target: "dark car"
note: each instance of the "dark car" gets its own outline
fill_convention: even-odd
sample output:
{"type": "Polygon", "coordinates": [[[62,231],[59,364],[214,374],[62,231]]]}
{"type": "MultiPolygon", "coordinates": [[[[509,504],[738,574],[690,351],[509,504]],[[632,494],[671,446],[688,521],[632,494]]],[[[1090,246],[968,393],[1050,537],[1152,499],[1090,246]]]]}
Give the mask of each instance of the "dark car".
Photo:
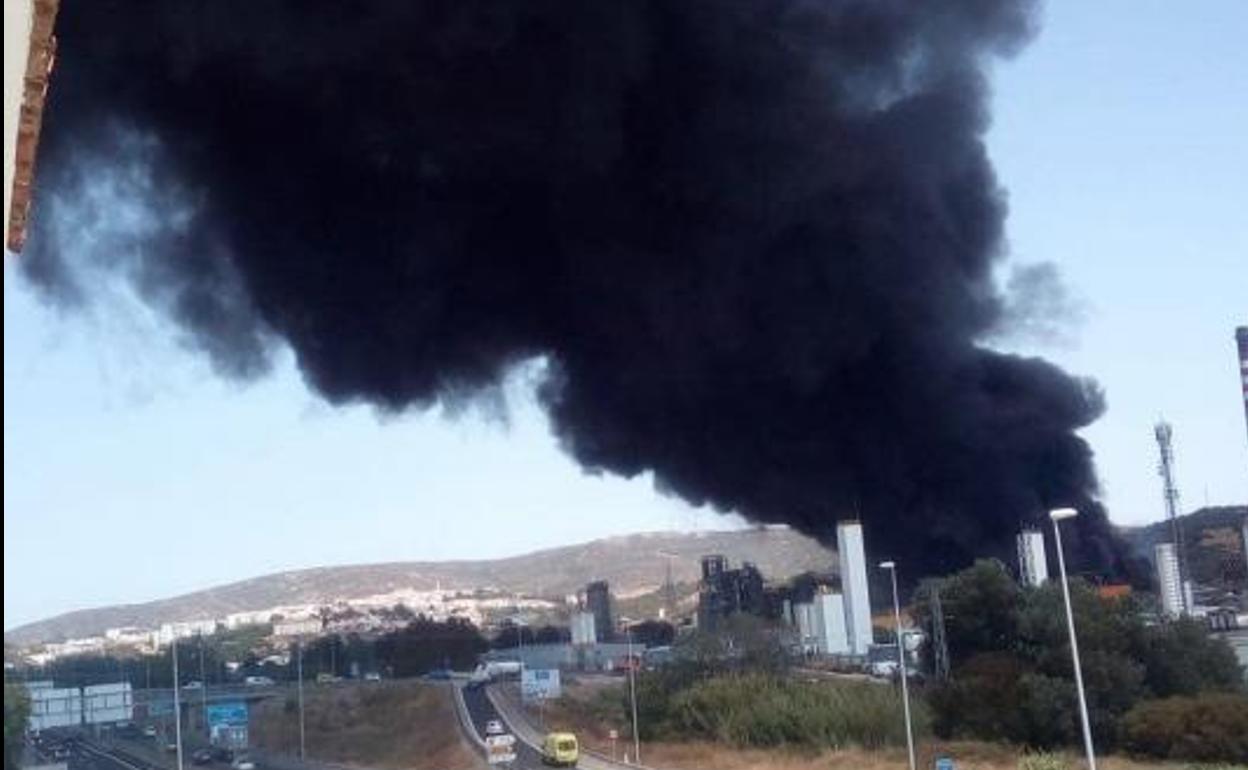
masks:
{"type": "Polygon", "coordinates": [[[214,752],[208,748],[200,748],[193,752],[191,756],[192,763],[196,765],[205,765],[211,763],[214,759],[214,752]]]}
{"type": "Polygon", "coordinates": [[[213,760],[224,763],[229,763],[233,761],[234,757],[234,750],[224,747],[215,747],[211,750],[213,760]]]}

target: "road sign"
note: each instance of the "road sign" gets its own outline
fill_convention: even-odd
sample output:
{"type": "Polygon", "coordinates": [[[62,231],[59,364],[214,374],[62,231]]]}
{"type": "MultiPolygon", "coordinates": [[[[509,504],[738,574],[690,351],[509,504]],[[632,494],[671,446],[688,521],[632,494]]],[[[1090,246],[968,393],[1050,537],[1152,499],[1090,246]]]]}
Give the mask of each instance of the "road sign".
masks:
{"type": "Polygon", "coordinates": [[[618,730],[610,728],[608,738],[613,741],[618,739],[618,730]]]}
{"type": "Polygon", "coordinates": [[[487,753],[487,760],[489,764],[503,764],[515,762],[517,758],[515,747],[515,736],[508,734],[501,735],[490,735],[485,738],[487,753]]]}
{"type": "Polygon", "coordinates": [[[210,741],[213,745],[236,749],[247,748],[249,739],[248,728],[248,707],[246,701],[237,701],[209,705],[207,709],[207,717],[209,728],[210,741]]]}
{"type": "Polygon", "coordinates": [[[560,673],[558,669],[525,669],[522,673],[521,688],[523,700],[527,702],[560,698],[561,691],[560,673]]]}
{"type": "Polygon", "coordinates": [[[935,760],[935,770],[955,770],[955,764],[953,759],[948,757],[941,757],[935,760]]]}

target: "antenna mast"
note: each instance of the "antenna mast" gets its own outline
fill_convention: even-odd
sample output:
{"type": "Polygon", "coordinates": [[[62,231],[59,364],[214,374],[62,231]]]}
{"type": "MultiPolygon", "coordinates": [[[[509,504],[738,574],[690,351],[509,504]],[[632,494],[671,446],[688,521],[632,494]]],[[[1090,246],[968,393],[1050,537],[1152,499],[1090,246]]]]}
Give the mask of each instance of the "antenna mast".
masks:
{"type": "Polygon", "coordinates": [[[1158,472],[1163,481],[1163,494],[1167,517],[1171,525],[1171,537],[1175,547],[1176,558],[1178,565],[1180,595],[1184,614],[1191,615],[1191,609],[1187,589],[1188,585],[1185,552],[1179,518],[1179,492],[1175,481],[1174,458],[1172,443],[1173,431],[1171,425],[1162,419],[1155,426],[1155,436],[1159,447],[1160,457],[1158,472]]]}

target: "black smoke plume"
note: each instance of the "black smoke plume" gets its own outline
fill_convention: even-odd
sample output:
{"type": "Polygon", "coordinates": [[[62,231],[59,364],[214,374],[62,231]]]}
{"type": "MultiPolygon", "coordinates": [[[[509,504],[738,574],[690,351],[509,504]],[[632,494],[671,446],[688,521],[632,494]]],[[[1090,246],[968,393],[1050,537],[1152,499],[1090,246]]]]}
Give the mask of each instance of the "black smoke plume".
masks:
{"type": "Polygon", "coordinates": [[[27,274],[57,299],[88,302],[97,283],[124,275],[146,300],[170,314],[223,373],[247,377],[263,371],[275,341],[288,341],[309,384],[332,403],[366,401],[387,409],[420,408],[487,389],[518,362],[544,356],[550,374],[539,392],[565,449],[585,468],[630,476],[652,470],[661,487],[686,499],[826,536],[840,517],[861,516],[871,551],[904,560],[912,576],[1007,552],[1018,527],[1059,503],[1083,509],[1075,545],[1084,566],[1118,569],[1119,551],[1098,503],[1089,447],[1075,433],[1103,409],[1098,389],[1042,360],[990,352],[981,342],[999,331],[1009,304],[991,276],[1002,250],[1005,202],[985,150],[987,58],[1016,51],[1032,33],[1035,8],[1028,0],[511,0],[116,2],[63,2],[58,23],[59,55],[45,123],[27,274]]]}

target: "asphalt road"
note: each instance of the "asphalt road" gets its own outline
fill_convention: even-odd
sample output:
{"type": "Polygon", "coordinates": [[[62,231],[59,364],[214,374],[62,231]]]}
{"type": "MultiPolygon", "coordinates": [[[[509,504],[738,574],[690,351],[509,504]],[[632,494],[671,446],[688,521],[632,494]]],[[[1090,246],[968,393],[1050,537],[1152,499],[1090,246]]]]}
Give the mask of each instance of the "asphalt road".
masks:
{"type": "MultiPolygon", "coordinates": [[[[506,723],[486,696],[484,688],[471,688],[465,687],[463,691],[464,702],[471,720],[479,736],[484,740],[486,723],[491,720],[498,720],[506,723]]],[[[510,766],[516,770],[538,770],[545,767],[538,752],[531,747],[517,739],[516,744],[517,761],[510,766]]]]}

